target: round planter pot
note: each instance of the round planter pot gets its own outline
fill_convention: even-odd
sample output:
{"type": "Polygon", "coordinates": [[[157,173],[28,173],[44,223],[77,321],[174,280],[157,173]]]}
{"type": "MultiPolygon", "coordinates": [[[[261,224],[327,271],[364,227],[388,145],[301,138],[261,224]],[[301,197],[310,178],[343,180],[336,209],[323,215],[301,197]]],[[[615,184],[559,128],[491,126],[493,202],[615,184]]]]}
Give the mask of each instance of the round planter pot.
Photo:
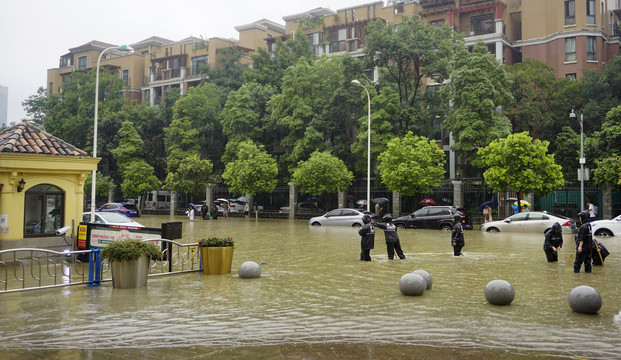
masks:
{"type": "Polygon", "coordinates": [[[150,259],[145,255],[142,255],[139,259],[130,261],[112,261],[111,264],[113,288],[136,288],[145,287],[147,283],[150,259]]]}
{"type": "Polygon", "coordinates": [[[200,247],[200,255],[203,273],[208,275],[221,274],[226,274],[231,272],[233,252],[233,247],[200,247]]]}

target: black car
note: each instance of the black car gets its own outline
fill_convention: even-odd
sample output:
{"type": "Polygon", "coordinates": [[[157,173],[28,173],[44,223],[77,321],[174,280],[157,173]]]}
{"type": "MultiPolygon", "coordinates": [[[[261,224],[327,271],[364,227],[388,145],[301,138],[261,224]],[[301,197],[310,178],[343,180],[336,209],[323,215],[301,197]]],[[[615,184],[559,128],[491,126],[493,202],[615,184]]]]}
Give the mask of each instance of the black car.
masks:
{"type": "Polygon", "coordinates": [[[436,229],[449,231],[453,229],[454,224],[458,221],[461,221],[464,229],[471,229],[472,225],[469,217],[462,211],[458,208],[453,206],[426,206],[409,215],[400,217],[392,221],[398,228],[405,229],[436,229]]]}

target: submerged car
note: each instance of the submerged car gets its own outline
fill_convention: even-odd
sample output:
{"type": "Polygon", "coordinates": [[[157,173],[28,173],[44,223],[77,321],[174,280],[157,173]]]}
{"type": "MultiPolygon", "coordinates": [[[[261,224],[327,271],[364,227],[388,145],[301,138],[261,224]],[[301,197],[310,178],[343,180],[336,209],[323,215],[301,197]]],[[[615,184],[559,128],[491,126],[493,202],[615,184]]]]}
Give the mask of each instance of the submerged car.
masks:
{"type": "Polygon", "coordinates": [[[590,223],[592,228],[592,233],[597,236],[621,236],[621,215],[620,215],[610,220],[600,220],[594,221],[590,223]]]}
{"type": "Polygon", "coordinates": [[[553,224],[557,221],[562,227],[563,233],[573,233],[575,229],[575,222],[570,218],[560,215],[553,214],[545,212],[522,212],[509,217],[503,220],[488,222],[481,225],[480,230],[488,232],[522,232],[539,233],[543,234],[547,231],[551,229],[553,224]]]}
{"type": "Polygon", "coordinates": [[[334,225],[344,226],[361,227],[363,224],[362,218],[364,213],[358,210],[354,209],[347,208],[338,209],[332,210],[325,214],[321,216],[314,217],[309,220],[308,224],[313,226],[334,225]]]}
{"type": "MultiPolygon", "coordinates": [[[[95,212],[95,219],[94,223],[104,224],[109,225],[116,225],[138,227],[145,227],[141,224],[124,215],[118,213],[112,212],[95,212]]],[[[83,212],[83,222],[90,222],[91,216],[91,212],[83,212]]]]}
{"type": "Polygon", "coordinates": [[[393,222],[397,228],[406,229],[434,229],[450,231],[457,222],[461,222],[464,229],[472,229],[470,218],[462,211],[458,208],[453,206],[426,206],[408,215],[396,218],[393,222]]]}
{"type": "Polygon", "coordinates": [[[103,212],[114,212],[130,217],[139,217],[140,215],[139,211],[135,204],[125,203],[106,203],[99,208],[98,211],[103,212]]]}

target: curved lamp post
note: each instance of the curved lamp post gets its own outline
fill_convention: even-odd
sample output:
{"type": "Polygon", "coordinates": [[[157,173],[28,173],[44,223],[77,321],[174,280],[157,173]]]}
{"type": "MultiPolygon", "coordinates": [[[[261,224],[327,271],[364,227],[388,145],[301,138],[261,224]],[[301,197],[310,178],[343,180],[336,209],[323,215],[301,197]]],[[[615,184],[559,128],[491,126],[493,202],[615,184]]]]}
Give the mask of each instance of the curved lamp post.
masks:
{"type": "MultiPolygon", "coordinates": [[[[95,98],[94,121],[93,144],[93,158],[97,157],[97,138],[98,116],[98,109],[99,87],[99,72],[100,62],[103,55],[107,52],[111,50],[117,50],[131,53],[135,52],[133,48],[127,45],[122,45],[119,47],[109,47],[103,50],[99,55],[97,62],[96,69],[95,98]]],[[[96,169],[92,171],[91,194],[91,210],[90,221],[93,222],[95,221],[96,198],[96,169]]]]}
{"type": "Polygon", "coordinates": [[[371,117],[370,96],[367,88],[363,85],[357,80],[352,80],[351,83],[356,86],[362,87],[365,91],[367,95],[368,105],[368,130],[367,153],[367,211],[370,212],[370,205],[371,201],[370,194],[370,181],[371,165],[370,167],[371,161],[371,126],[370,128],[371,121],[371,117]]]}
{"type": "MultiPolygon", "coordinates": [[[[580,119],[579,117],[581,131],[580,136],[581,144],[580,155],[580,159],[579,161],[580,165],[581,189],[580,200],[581,202],[579,211],[582,211],[584,208],[584,179],[585,175],[584,170],[584,165],[586,161],[584,157],[583,146],[584,143],[583,138],[583,114],[580,114],[580,119]]],[[[577,118],[577,115],[574,111],[574,109],[572,109],[569,115],[570,119],[572,120],[577,118]]]]}

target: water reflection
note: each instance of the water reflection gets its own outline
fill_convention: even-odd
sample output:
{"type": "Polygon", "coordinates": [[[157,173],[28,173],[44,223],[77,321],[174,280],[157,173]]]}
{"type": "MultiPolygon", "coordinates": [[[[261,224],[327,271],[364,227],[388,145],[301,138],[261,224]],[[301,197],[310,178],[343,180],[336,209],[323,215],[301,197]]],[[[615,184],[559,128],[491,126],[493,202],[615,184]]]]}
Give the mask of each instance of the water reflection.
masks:
{"type": "Polygon", "coordinates": [[[189,222],[184,218],[145,216],[139,220],[145,225],[158,227],[161,222],[183,220],[183,243],[194,242],[206,236],[234,236],[236,243],[232,274],[207,276],[198,273],[150,278],[148,288],[116,291],[109,282],[94,290],[81,286],[1,295],[0,350],[19,349],[110,349],[177,347],[227,347],[317,343],[380,344],[449,346],[467,349],[478,348],[516,353],[573,356],[604,359],[621,358],[621,321],[614,319],[621,309],[619,271],[621,267],[621,237],[602,240],[611,253],[603,267],[594,267],[593,274],[573,274],[573,240],[567,235],[559,263],[547,263],[542,249],[543,235],[485,234],[475,230],[465,232],[464,257],[453,257],[449,232],[406,230],[398,232],[407,260],[388,261],[382,231],[378,231],[372,262],[359,262],[359,237],[355,229],[342,227],[311,228],[302,220],[240,219],[189,222]],[[567,294],[577,285],[591,285],[603,295],[603,307],[597,316],[573,314],[567,303],[567,294]],[[417,269],[426,269],[433,277],[433,288],[420,297],[405,297],[397,290],[400,276],[417,269]],[[512,306],[502,307],[486,304],[483,294],[484,285],[494,279],[505,279],[515,286],[516,296],[512,306]],[[250,260],[262,264],[262,277],[258,279],[240,279],[235,272],[242,262],[250,260]],[[578,340],[589,345],[582,348],[575,345],[578,340]]]}

